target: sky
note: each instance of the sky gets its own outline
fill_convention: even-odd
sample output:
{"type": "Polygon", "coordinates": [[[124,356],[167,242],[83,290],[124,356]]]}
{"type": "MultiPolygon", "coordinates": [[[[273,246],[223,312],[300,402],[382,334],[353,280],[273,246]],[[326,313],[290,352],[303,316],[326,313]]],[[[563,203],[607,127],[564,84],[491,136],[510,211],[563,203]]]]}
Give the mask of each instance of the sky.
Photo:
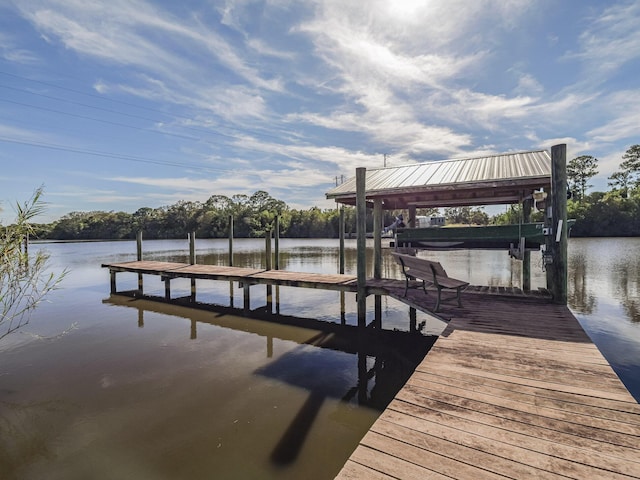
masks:
{"type": "Polygon", "coordinates": [[[144,207],[168,206],[181,200],[205,202],[212,195],[250,194],[262,189],[294,208],[333,207],[324,195],[339,179],[354,176],[356,167],[373,168],[514,151],[549,149],[556,144],[567,143],[568,160],[579,155],[594,155],[599,161],[599,174],[591,180],[593,190],[607,191],[607,177],[618,169],[625,149],[640,142],[640,1],[558,0],[198,0],[0,0],[0,222],[13,220],[15,202],[25,202],[37,187],[43,186],[47,212],[36,220],[49,223],[73,211],[134,211],[144,207]]]}

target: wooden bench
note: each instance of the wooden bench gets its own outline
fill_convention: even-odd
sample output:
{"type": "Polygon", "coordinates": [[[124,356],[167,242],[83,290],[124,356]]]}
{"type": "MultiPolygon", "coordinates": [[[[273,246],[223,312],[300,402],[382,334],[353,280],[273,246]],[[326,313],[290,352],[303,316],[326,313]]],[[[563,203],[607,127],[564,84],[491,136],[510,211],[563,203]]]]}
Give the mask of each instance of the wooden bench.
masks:
{"type": "Polygon", "coordinates": [[[462,307],[460,294],[462,290],[470,284],[464,281],[455,279],[448,276],[442,265],[438,262],[410,255],[392,252],[398,264],[401,265],[403,273],[405,276],[405,289],[404,296],[406,297],[409,287],[409,280],[422,280],[422,287],[425,293],[427,285],[437,288],[437,298],[434,312],[440,311],[440,305],[446,301],[456,300],[458,307],[462,307]],[[455,291],[455,296],[446,298],[442,298],[442,290],[449,291],[455,291]]]}

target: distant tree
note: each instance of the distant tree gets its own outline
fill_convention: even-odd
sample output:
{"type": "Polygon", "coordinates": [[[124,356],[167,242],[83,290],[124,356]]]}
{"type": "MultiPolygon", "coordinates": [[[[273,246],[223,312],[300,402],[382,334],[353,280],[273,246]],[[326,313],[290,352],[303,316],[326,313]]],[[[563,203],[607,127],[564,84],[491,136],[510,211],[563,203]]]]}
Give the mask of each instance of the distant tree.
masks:
{"type": "Polygon", "coordinates": [[[631,173],[628,171],[615,171],[612,175],[608,177],[609,179],[608,185],[614,189],[615,191],[619,192],[622,197],[627,198],[629,189],[631,182],[631,173]]]}
{"type": "Polygon", "coordinates": [[[640,145],[637,144],[630,146],[622,157],[623,161],[620,166],[622,171],[629,173],[630,181],[634,188],[640,188],[640,145]]]}
{"type": "Polygon", "coordinates": [[[66,272],[56,275],[52,273],[47,273],[49,256],[41,248],[34,254],[29,254],[23,246],[26,237],[33,234],[34,230],[31,224],[32,219],[43,212],[44,206],[41,197],[43,191],[42,187],[35,191],[31,199],[23,204],[16,203],[16,218],[13,224],[5,227],[0,224],[0,329],[0,339],[28,323],[30,313],[47,294],[58,286],[66,272]]]}
{"type": "Polygon", "coordinates": [[[470,220],[472,224],[477,225],[488,225],[489,221],[489,217],[486,212],[480,209],[476,209],[472,211],[472,212],[470,220]]]}
{"type": "Polygon", "coordinates": [[[581,202],[585,196],[587,188],[591,186],[588,182],[590,179],[598,173],[597,165],[598,161],[595,157],[588,155],[584,155],[573,158],[567,165],[567,176],[570,188],[576,195],[581,202]]]}

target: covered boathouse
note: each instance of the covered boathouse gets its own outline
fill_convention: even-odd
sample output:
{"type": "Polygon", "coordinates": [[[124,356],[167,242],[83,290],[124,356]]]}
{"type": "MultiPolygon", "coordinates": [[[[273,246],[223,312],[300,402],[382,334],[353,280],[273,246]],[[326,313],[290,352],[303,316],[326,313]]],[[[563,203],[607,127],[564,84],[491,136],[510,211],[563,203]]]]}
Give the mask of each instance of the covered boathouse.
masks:
{"type": "MultiPolygon", "coordinates": [[[[475,479],[480,478],[617,479],[640,478],[640,408],[567,307],[566,272],[567,228],[566,145],[552,146],[550,157],[544,150],[369,170],[358,168],[355,177],[327,193],[327,197],[356,207],[358,226],[358,276],[360,280],[365,247],[364,220],[367,206],[373,206],[375,225],[379,225],[382,209],[408,209],[410,218],[415,218],[415,208],[498,204],[522,202],[525,218],[534,201],[543,200],[542,188],[548,195],[544,205],[536,205],[545,212],[545,251],[543,257],[554,303],[533,301],[531,297],[515,298],[467,295],[464,308],[454,308],[446,329],[407,382],[362,439],[335,479],[475,479]]],[[[381,261],[379,229],[374,229],[374,277],[381,261]]],[[[363,291],[359,285],[358,314],[363,291]]]]}
{"type": "MultiPolygon", "coordinates": [[[[366,208],[373,208],[375,225],[381,225],[381,210],[408,210],[408,229],[415,228],[416,209],[428,207],[448,207],[523,204],[523,223],[528,223],[534,203],[538,209],[545,209],[544,241],[545,261],[547,268],[547,287],[556,302],[566,304],[566,258],[567,236],[566,199],[566,144],[552,147],[551,155],[545,150],[506,153],[480,157],[454,159],[371,169],[365,169],[362,199],[366,208]]],[[[357,175],[325,193],[327,198],[346,205],[358,205],[357,175]]],[[[530,290],[530,252],[523,249],[523,290],[530,290]]],[[[471,235],[483,235],[481,227],[473,228],[471,235]]],[[[376,259],[379,255],[379,239],[375,239],[376,259]]],[[[416,234],[406,232],[405,237],[416,240],[416,234]]]]}

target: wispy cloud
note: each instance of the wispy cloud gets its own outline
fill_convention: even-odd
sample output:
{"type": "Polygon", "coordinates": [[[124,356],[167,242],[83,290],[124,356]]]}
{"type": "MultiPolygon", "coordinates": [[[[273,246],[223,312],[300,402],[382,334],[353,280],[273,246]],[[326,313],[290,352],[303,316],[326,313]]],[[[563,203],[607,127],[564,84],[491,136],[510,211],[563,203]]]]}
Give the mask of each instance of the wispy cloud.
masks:
{"type": "Polygon", "coordinates": [[[0,32],[0,58],[13,63],[28,65],[38,64],[40,61],[39,57],[32,51],[22,48],[17,47],[11,38],[7,35],[0,32]]]}
{"type": "Polygon", "coordinates": [[[588,136],[599,142],[613,142],[624,139],[637,139],[638,135],[638,127],[640,124],[640,90],[626,90],[612,93],[604,98],[604,112],[610,115],[611,120],[587,132],[588,136]]]}
{"type": "Polygon", "coordinates": [[[176,17],[142,0],[115,0],[110,2],[92,1],[58,0],[54,9],[44,0],[28,0],[19,4],[22,14],[52,42],[59,41],[66,47],[82,55],[136,68],[142,73],[148,73],[171,81],[174,88],[182,84],[185,90],[195,86],[203,86],[216,62],[226,70],[256,88],[276,91],[282,89],[280,78],[265,78],[244,60],[227,41],[196,18],[186,19],[176,17]]]}
{"type": "Polygon", "coordinates": [[[640,5],[636,0],[631,0],[605,7],[603,11],[591,19],[591,23],[579,37],[580,51],[567,53],[567,58],[576,58],[585,62],[591,74],[601,78],[610,75],[626,63],[640,57],[640,29],[638,29],[638,19],[640,15],[640,5]]]}

